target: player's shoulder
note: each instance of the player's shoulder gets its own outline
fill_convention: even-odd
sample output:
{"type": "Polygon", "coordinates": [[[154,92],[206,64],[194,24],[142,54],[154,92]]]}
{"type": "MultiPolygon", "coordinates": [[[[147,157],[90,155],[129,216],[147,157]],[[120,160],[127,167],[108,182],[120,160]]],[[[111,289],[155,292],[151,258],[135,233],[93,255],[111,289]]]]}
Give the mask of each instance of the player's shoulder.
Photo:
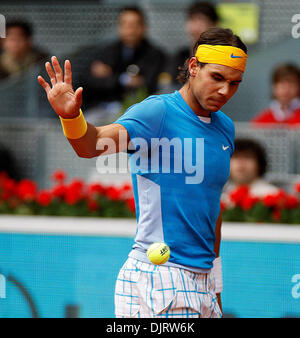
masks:
{"type": "Polygon", "coordinates": [[[143,109],[147,108],[152,109],[150,108],[159,109],[164,109],[165,107],[165,97],[164,99],[163,95],[152,95],[150,96],[149,96],[143,100],[137,103],[130,107],[130,109],[135,108],[143,109]]]}
{"type": "Polygon", "coordinates": [[[154,119],[155,118],[162,117],[165,113],[166,110],[164,100],[159,96],[161,95],[151,95],[143,100],[129,107],[126,111],[123,116],[125,117],[129,116],[133,116],[138,117],[143,119],[148,118],[154,119]]]}
{"type": "Polygon", "coordinates": [[[234,135],[235,131],[235,128],[234,123],[231,119],[231,118],[226,115],[226,114],[219,110],[220,111],[215,112],[215,120],[217,124],[219,124],[221,128],[229,133],[234,135]]]}

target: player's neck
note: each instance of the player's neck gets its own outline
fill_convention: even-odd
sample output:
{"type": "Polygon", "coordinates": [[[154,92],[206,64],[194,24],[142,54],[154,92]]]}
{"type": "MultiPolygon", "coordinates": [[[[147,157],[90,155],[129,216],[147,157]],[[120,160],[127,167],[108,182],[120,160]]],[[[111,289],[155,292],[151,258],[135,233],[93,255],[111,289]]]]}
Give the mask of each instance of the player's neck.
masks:
{"type": "Polygon", "coordinates": [[[198,102],[193,94],[191,90],[188,86],[188,84],[185,84],[179,91],[181,95],[185,101],[194,112],[197,116],[210,117],[211,112],[209,111],[204,109],[198,102]]]}

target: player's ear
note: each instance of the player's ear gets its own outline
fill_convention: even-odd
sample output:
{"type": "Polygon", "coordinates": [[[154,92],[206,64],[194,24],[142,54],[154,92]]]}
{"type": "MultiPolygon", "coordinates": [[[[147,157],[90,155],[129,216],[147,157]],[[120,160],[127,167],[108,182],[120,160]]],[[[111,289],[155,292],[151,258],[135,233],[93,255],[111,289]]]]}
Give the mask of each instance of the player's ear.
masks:
{"type": "Polygon", "coordinates": [[[189,62],[189,73],[191,77],[195,77],[197,73],[198,63],[198,59],[197,61],[196,57],[192,57],[189,62]]]}

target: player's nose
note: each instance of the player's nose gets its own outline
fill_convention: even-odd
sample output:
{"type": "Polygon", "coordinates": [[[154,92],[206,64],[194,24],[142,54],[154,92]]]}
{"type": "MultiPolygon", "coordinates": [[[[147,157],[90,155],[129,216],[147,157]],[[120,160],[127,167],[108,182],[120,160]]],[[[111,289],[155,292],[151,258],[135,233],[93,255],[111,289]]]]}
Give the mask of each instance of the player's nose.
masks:
{"type": "Polygon", "coordinates": [[[230,89],[230,88],[228,83],[224,83],[222,86],[222,87],[219,88],[218,93],[219,94],[226,97],[229,95],[230,89]]]}

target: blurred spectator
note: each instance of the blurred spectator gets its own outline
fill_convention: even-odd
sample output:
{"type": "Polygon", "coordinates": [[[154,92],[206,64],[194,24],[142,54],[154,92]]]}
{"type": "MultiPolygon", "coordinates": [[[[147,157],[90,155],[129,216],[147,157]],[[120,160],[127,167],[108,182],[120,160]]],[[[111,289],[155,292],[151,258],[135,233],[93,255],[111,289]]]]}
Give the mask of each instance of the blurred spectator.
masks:
{"type": "Polygon", "coordinates": [[[20,179],[22,175],[18,172],[15,159],[11,152],[7,149],[1,145],[0,146],[0,172],[6,172],[7,175],[11,178],[18,180],[20,179]]]}
{"type": "Polygon", "coordinates": [[[249,191],[252,196],[257,197],[262,197],[268,194],[276,193],[279,188],[267,182],[263,177],[266,171],[267,165],[267,161],[265,151],[261,145],[255,141],[248,139],[237,139],[235,142],[235,149],[230,164],[230,179],[223,189],[222,200],[226,200],[228,198],[228,194],[239,186],[246,185],[250,187],[249,191]]]}
{"type": "Polygon", "coordinates": [[[32,40],[33,31],[31,26],[27,21],[17,19],[12,21],[7,22],[6,27],[6,38],[2,39],[2,50],[0,56],[0,80],[4,79],[10,76],[19,74],[23,71],[27,70],[33,65],[37,63],[47,57],[47,53],[35,47],[32,40]]]}
{"type": "Polygon", "coordinates": [[[274,69],[272,76],[272,93],[273,99],[271,102],[269,107],[258,114],[252,121],[256,126],[268,123],[290,125],[298,124],[299,128],[300,126],[300,69],[294,64],[285,63],[278,66],[274,69]]]}
{"type": "Polygon", "coordinates": [[[120,109],[120,102],[126,94],[134,92],[139,88],[143,88],[147,91],[146,95],[154,93],[157,88],[157,79],[164,66],[164,55],[161,50],[153,46],[146,38],[146,24],[143,12],[137,7],[126,7],[121,10],[118,19],[118,32],[119,36],[117,40],[104,48],[104,46],[98,47],[97,55],[95,59],[90,63],[88,72],[82,72],[80,76],[79,83],[84,89],[84,96],[83,109],[92,108],[84,113],[88,121],[92,122],[96,122],[92,116],[99,117],[106,114],[110,111],[114,111],[118,113],[120,109]]]}
{"type": "Polygon", "coordinates": [[[196,2],[189,6],[186,13],[187,17],[185,28],[190,40],[190,45],[178,51],[175,55],[172,64],[171,74],[174,82],[178,74],[178,67],[183,66],[185,62],[192,54],[192,50],[196,41],[198,40],[200,35],[209,28],[217,26],[219,19],[216,9],[214,5],[208,2],[196,2]]]}

